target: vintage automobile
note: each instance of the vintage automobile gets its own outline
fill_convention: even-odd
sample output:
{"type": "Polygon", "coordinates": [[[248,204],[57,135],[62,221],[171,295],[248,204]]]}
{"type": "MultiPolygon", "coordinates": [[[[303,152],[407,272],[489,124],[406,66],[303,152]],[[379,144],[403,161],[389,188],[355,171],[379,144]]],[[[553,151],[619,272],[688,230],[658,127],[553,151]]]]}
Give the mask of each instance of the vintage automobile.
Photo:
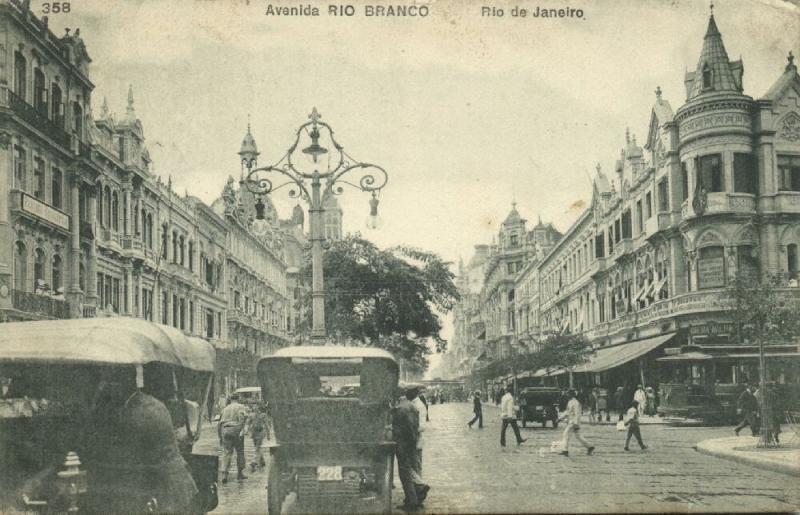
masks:
{"type": "MultiPolygon", "coordinates": [[[[217,504],[217,457],[192,454],[192,447],[200,433],[202,417],[213,381],[215,352],[212,346],[200,338],[189,338],[176,329],[129,317],[5,323],[0,336],[0,377],[3,387],[0,399],[0,512],[49,512],[77,510],[103,487],[97,484],[99,465],[91,459],[92,435],[98,433],[92,413],[104,380],[117,374],[135,375],[137,388],[161,401],[169,413],[181,454],[189,467],[199,492],[191,502],[193,511],[201,513],[213,510],[217,504]]],[[[140,512],[159,511],[159,506],[169,505],[169,499],[159,498],[150,490],[133,487],[132,497],[142,504],[130,508],[140,512]]]]}
{"type": "Polygon", "coordinates": [[[261,387],[255,386],[243,387],[239,388],[234,391],[239,397],[239,402],[251,408],[259,404],[262,400],[262,396],[261,387]]]}
{"type": "Polygon", "coordinates": [[[296,492],[297,502],[317,503],[358,501],[366,499],[380,502],[380,511],[391,514],[391,503],[394,445],[391,436],[391,407],[398,383],[398,366],[390,354],[379,349],[335,346],[299,346],[282,349],[258,362],[258,373],[264,400],[271,405],[275,438],[272,448],[268,484],[268,512],[272,515],[280,513],[287,493],[296,492]]]}
{"type": "Polygon", "coordinates": [[[558,412],[557,408],[560,391],[557,387],[526,387],[521,390],[518,395],[518,419],[525,428],[528,421],[539,422],[546,428],[547,421],[551,421],[554,428],[558,428],[558,412]]]}

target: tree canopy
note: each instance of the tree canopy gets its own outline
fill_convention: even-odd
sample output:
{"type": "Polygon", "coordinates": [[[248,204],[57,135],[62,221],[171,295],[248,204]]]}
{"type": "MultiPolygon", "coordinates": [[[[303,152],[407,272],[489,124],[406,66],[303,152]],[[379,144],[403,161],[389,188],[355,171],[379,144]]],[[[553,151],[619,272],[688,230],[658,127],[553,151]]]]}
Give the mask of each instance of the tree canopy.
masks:
{"type": "Polygon", "coordinates": [[[482,380],[490,380],[500,376],[523,371],[536,371],[542,369],[549,372],[564,368],[569,369],[586,362],[592,354],[591,346],[587,339],[581,334],[570,334],[548,333],[536,347],[527,352],[518,353],[502,360],[494,361],[477,372],[482,380]]]}
{"type": "MultiPolygon", "coordinates": [[[[413,369],[421,372],[428,366],[425,358],[430,352],[427,346],[428,338],[435,341],[437,351],[443,351],[448,343],[439,335],[442,328],[441,315],[451,310],[459,297],[448,263],[434,253],[403,246],[382,250],[356,233],[333,243],[324,254],[323,263],[325,286],[326,332],[337,339],[386,349],[413,369]]],[[[307,317],[300,330],[309,330],[311,323],[310,294],[301,301],[305,304],[307,317]]],[[[307,263],[302,272],[306,284],[311,284],[312,267],[307,263]]]]}

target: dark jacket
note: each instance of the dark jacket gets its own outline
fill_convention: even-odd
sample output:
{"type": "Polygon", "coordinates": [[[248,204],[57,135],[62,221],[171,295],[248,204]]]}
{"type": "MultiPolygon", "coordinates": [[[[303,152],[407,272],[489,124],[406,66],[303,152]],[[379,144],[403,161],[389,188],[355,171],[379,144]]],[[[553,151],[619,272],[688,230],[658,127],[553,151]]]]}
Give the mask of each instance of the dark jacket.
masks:
{"type": "Polygon", "coordinates": [[[480,397],[476,394],[473,398],[473,403],[474,407],[473,412],[477,414],[482,412],[482,406],[480,397]]]}
{"type": "Polygon", "coordinates": [[[399,402],[394,411],[393,416],[393,438],[400,449],[416,449],[416,446],[419,433],[419,414],[417,409],[410,400],[403,398],[399,402]]]}
{"type": "Polygon", "coordinates": [[[93,421],[89,447],[87,451],[87,466],[90,487],[87,511],[101,513],[131,513],[144,511],[146,502],[151,498],[156,498],[158,503],[157,512],[191,512],[198,491],[188,466],[180,455],[170,416],[164,404],[154,397],[138,391],[121,407],[109,406],[93,421]]]}
{"type": "Polygon", "coordinates": [[[739,409],[741,409],[743,413],[748,413],[753,412],[758,410],[758,402],[756,398],[749,390],[745,389],[746,390],[742,391],[738,399],[738,405],[739,409]]]}

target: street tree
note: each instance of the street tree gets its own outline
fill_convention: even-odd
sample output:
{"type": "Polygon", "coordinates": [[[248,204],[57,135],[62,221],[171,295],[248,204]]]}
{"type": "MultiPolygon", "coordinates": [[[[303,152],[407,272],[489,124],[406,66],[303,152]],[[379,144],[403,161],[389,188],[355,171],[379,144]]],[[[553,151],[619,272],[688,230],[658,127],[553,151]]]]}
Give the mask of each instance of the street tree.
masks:
{"type": "MultiPolygon", "coordinates": [[[[459,297],[448,263],[434,253],[410,247],[400,246],[382,250],[356,233],[332,243],[324,255],[326,332],[338,341],[344,341],[354,345],[374,346],[387,350],[404,363],[409,370],[421,373],[427,368],[428,342],[432,339],[438,352],[445,350],[447,343],[441,335],[443,315],[452,309],[459,297]]],[[[307,265],[302,272],[306,282],[311,281],[311,266],[307,265]]],[[[303,323],[299,330],[307,331],[310,327],[310,316],[303,323]]],[[[301,300],[306,308],[310,308],[310,295],[301,300]]]]}
{"type": "Polygon", "coordinates": [[[587,361],[592,353],[591,344],[582,334],[561,333],[551,332],[545,334],[542,339],[529,350],[525,352],[518,353],[501,360],[494,361],[478,372],[482,380],[490,380],[504,374],[543,370],[548,374],[561,369],[569,370],[587,361]]]}
{"type": "Polygon", "coordinates": [[[772,396],[767,387],[768,372],[765,345],[791,342],[800,337],[800,317],[798,317],[798,301],[791,291],[785,288],[785,279],[779,275],[752,273],[739,273],[728,289],[731,303],[731,315],[737,327],[740,341],[757,344],[759,351],[759,400],[761,419],[761,427],[758,447],[772,447],[777,446],[774,423],[772,396]]]}

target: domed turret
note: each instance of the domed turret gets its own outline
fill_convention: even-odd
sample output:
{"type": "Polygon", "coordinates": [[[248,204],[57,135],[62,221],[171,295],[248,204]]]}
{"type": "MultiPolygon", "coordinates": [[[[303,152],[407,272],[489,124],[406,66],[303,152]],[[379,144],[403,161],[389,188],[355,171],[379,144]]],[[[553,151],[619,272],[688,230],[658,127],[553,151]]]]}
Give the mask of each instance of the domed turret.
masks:
{"type": "Polygon", "coordinates": [[[242,142],[239,153],[242,163],[246,166],[251,166],[256,163],[259,154],[256,143],[251,133],[250,125],[248,122],[247,132],[242,142]]]}
{"type": "Polygon", "coordinates": [[[298,204],[293,208],[292,215],[292,221],[295,225],[304,226],[304,211],[302,207],[298,204]]]}

